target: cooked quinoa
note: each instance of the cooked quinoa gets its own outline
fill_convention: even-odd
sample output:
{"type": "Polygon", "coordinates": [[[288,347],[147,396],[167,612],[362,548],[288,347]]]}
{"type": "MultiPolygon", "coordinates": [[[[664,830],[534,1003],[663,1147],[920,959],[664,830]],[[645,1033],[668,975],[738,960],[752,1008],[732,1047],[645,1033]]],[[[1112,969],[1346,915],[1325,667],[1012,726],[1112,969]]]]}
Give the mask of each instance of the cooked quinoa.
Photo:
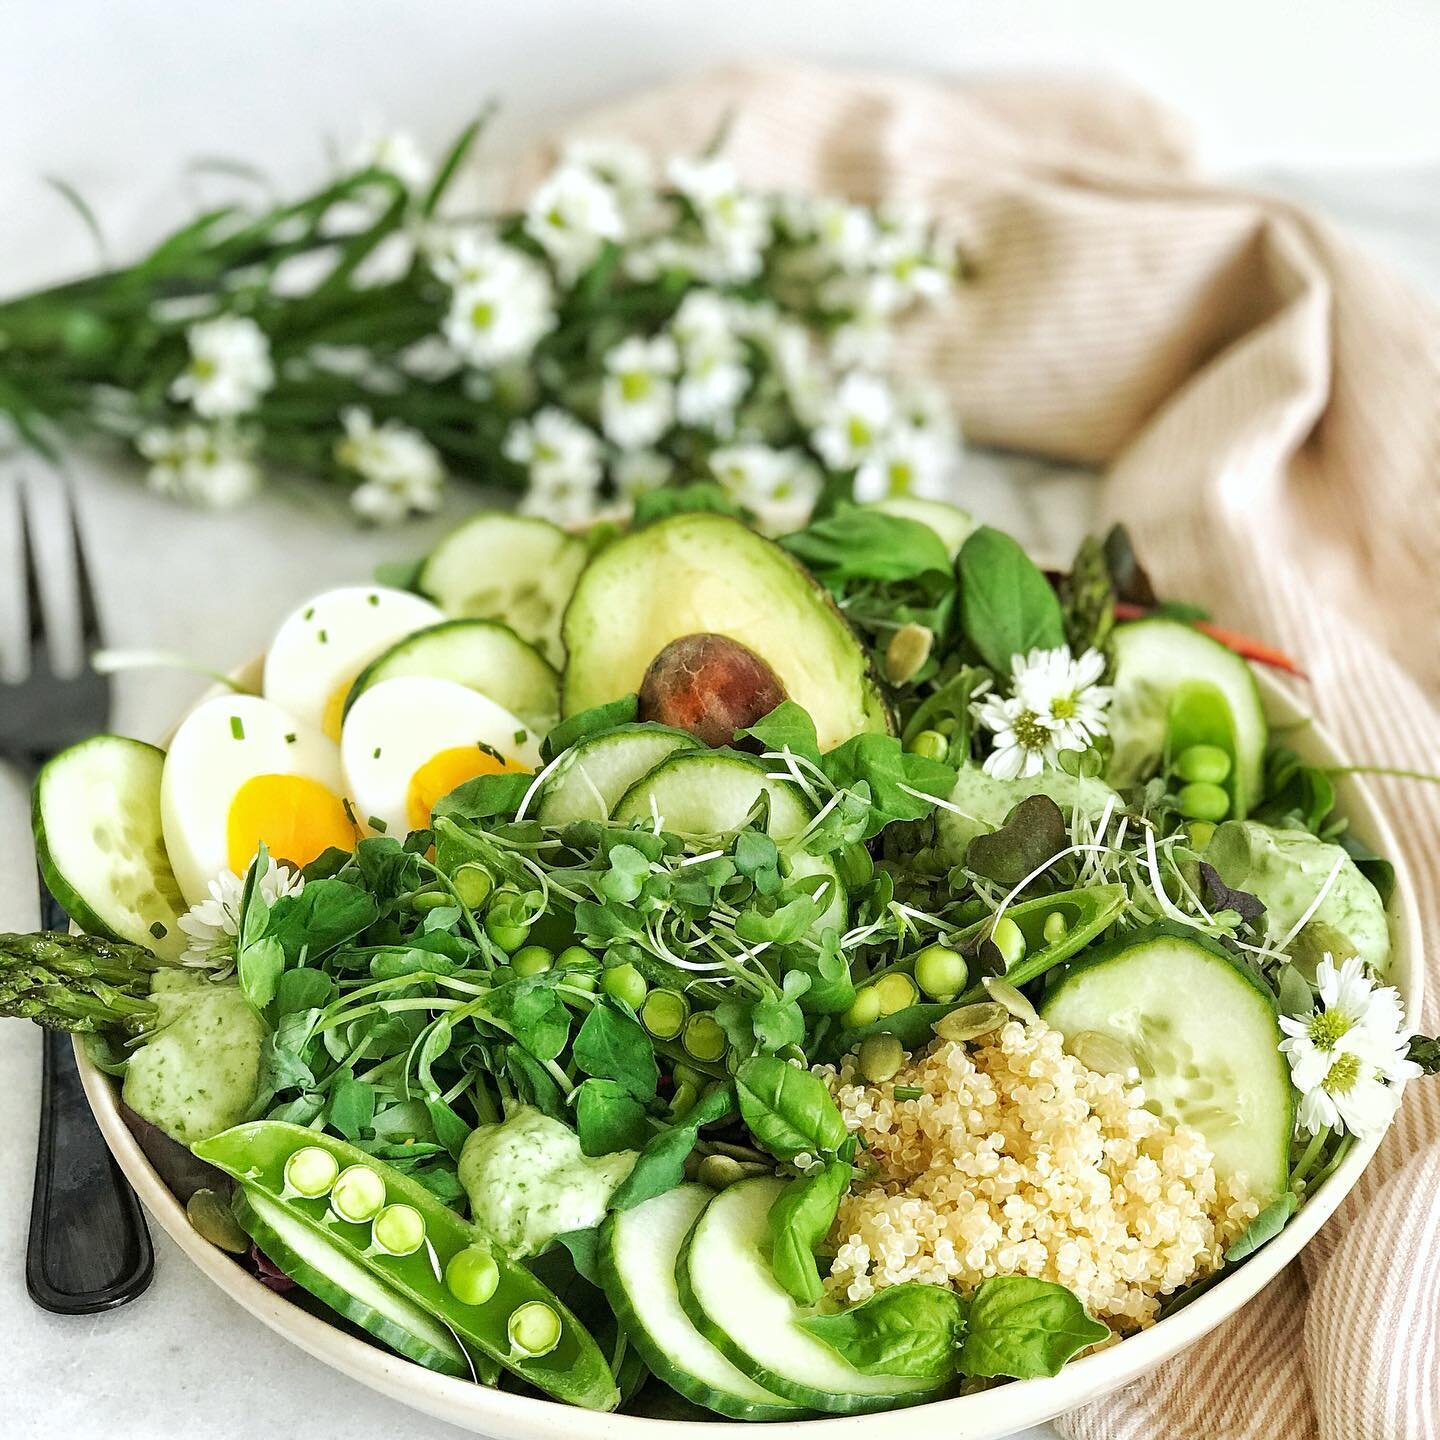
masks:
{"type": "Polygon", "coordinates": [[[1092,1072],[1063,1050],[1061,1035],[1045,1026],[1011,1021],[968,1051],[964,1043],[938,1042],[881,1085],[858,1077],[854,1056],[822,1072],[850,1128],[863,1136],[862,1178],[841,1206],[830,1238],[837,1249],[828,1287],[837,1300],[862,1301],[881,1287],[912,1280],[971,1290],[989,1275],[1020,1274],[1068,1285],[1094,1315],[1125,1331],[1153,1324],[1162,1297],[1218,1267],[1225,1247],[1259,1210],[1247,1193],[1217,1182],[1210,1150],[1197,1130],[1169,1124],[1145,1108],[1143,1091],[1119,1076],[1092,1072]],[[920,1089],[919,1098],[895,1099],[895,1087],[920,1089]]]}

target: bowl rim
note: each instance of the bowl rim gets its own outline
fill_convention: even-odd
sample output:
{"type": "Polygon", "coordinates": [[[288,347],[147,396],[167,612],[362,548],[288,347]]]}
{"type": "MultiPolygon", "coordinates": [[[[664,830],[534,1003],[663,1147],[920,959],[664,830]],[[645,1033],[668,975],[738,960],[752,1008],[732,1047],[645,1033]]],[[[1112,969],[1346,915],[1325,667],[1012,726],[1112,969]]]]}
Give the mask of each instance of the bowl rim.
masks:
{"type": "MultiPolygon", "coordinates": [[[[88,1057],[76,1037],[75,1052],[85,1093],[108,1147],[150,1214],[202,1272],[254,1317],[332,1368],[416,1409],[472,1430],[536,1440],[645,1440],[689,1422],[582,1410],[559,1402],[519,1395],[438,1374],[348,1332],[272,1291],[195,1232],[180,1202],[155,1170],[120,1114],[116,1085],[88,1057]]],[[[1275,1239],[1176,1313],[1104,1350],[1072,1361],[1055,1377],[1014,1381],[993,1389],[924,1406],[927,1418],[948,1426],[955,1439],[998,1437],[1047,1420],[1127,1384],[1210,1332],[1273,1281],[1315,1235],[1352,1189],[1389,1130],[1355,1147],[1275,1239]]],[[[1363,777],[1354,774],[1337,777],[1339,805],[1371,844],[1395,865],[1396,885],[1386,910],[1394,943],[1392,981],[1400,990],[1410,1014],[1418,1014],[1423,1000],[1422,937],[1408,869],[1391,825],[1363,777]]],[[[1331,764],[1347,763],[1329,730],[1297,701],[1294,688],[1264,670],[1254,670],[1271,721],[1297,727],[1288,740],[1305,758],[1331,764]]],[[[906,1434],[916,1423],[905,1409],[854,1416],[829,1416],[769,1424],[769,1433],[803,1427],[807,1436],[865,1425],[869,1436],[906,1434]]],[[[706,1433],[727,1437],[754,1432],[752,1423],[717,1419],[706,1423],[706,1433]]],[[[233,672],[241,684],[258,678],[258,660],[233,672]]]]}

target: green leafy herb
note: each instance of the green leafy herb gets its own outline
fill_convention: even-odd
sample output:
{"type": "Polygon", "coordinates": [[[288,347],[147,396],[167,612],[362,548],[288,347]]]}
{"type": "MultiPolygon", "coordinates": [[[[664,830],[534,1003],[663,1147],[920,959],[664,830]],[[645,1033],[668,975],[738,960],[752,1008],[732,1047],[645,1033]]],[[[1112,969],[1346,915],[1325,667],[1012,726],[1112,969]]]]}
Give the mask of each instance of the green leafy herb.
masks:
{"type": "Polygon", "coordinates": [[[578,1090],[576,1108],[577,1122],[576,1127],[584,1153],[588,1156],[597,1156],[627,1149],[638,1149],[645,1144],[649,1134],[645,1108],[625,1086],[613,1080],[592,1078],[583,1082],[578,1090]]]}
{"type": "Polygon", "coordinates": [[[960,1355],[960,1369],[965,1375],[985,1377],[1008,1376],[1021,1379],[1055,1375],[1074,1354],[1107,1338],[1108,1327],[1089,1316],[1075,1294],[1062,1285],[1022,1276],[998,1276],[984,1280],[971,1300],[967,1330],[960,1355]]]}
{"type": "Polygon", "coordinates": [[[683,1122],[657,1134],[645,1144],[634,1167],[611,1197],[611,1209],[627,1210],[676,1187],[684,1177],[684,1164],[696,1145],[700,1128],[725,1119],[735,1108],[734,1098],[728,1085],[706,1092],[685,1117],[683,1122]]]}
{"type": "Polygon", "coordinates": [[[1037,794],[1025,798],[1012,808],[1003,824],[996,830],[975,836],[966,848],[965,865],[970,872],[1008,887],[1017,885],[1070,845],[1069,830],[1059,806],[1050,796],[1037,794]]]}
{"type": "Polygon", "coordinates": [[[1440,1074],[1440,1037],[1428,1037],[1417,1034],[1411,1037],[1408,1045],[1406,1058],[1419,1065],[1424,1072],[1429,1075],[1440,1074]]]}
{"type": "Polygon", "coordinates": [[[1298,1208],[1299,1200],[1293,1192],[1287,1191],[1257,1214],[1225,1251],[1226,1262],[1234,1263],[1244,1259],[1278,1235],[1298,1208]]]}
{"type": "Polygon", "coordinates": [[[814,1305],[821,1299],[823,1289],[814,1251],[828,1232],[853,1175],[853,1165],[844,1161],[832,1161],[811,1175],[791,1181],[773,1203],[767,1217],[772,1243],[771,1268],[776,1279],[799,1304],[814,1305]]]}
{"type": "Polygon", "coordinates": [[[903,581],[933,570],[947,576],[951,569],[949,553],[937,533],[923,523],[875,510],[846,504],[802,530],[782,537],[779,543],[802,561],[821,580],[833,589],[853,580],[903,581]]]}
{"type": "Polygon", "coordinates": [[[638,714],[638,695],[630,694],[580,712],[561,721],[545,738],[541,746],[542,759],[548,762],[582,740],[635,721],[638,714]]]}
{"type": "Polygon", "coordinates": [[[632,521],[633,528],[639,528],[652,522],[675,514],[701,512],[740,515],[740,509],[720,485],[708,482],[698,482],[687,485],[661,487],[642,494],[636,501],[632,521]]]}
{"type": "Polygon", "coordinates": [[[862,1374],[909,1376],[942,1384],[953,1376],[966,1325],[966,1302],[948,1287],[908,1282],[880,1289],[866,1301],[836,1314],[805,1317],[798,1322],[805,1330],[825,1343],[862,1374]]]}
{"type": "Polygon", "coordinates": [[[1013,538],[989,527],[980,527],[967,538],[957,558],[961,626],[974,649],[988,666],[997,672],[1008,673],[1012,656],[1037,648],[1054,648],[1064,643],[1065,635],[1060,602],[1044,575],[1013,538]]]}
{"type": "Polygon", "coordinates": [[[650,1037],[635,1018],[611,1002],[596,1004],[589,1012],[575,1038],[572,1050],[576,1065],[587,1075],[616,1082],[625,1093],[642,1101],[654,1098],[658,1082],[658,1071],[650,1037]]]}
{"type": "Polygon", "coordinates": [[[803,1154],[822,1159],[847,1158],[854,1146],[838,1108],[820,1077],[772,1056],[755,1056],[743,1062],[735,1076],[741,1115],[755,1140],[779,1160],[790,1161],[803,1154]]]}

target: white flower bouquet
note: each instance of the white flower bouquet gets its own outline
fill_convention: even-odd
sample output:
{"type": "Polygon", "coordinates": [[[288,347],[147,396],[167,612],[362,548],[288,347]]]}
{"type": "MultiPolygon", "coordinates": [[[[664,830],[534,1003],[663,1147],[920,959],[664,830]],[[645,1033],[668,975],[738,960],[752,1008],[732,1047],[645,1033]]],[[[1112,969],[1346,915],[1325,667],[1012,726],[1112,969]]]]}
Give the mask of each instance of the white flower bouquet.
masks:
{"type": "Polygon", "coordinates": [[[354,511],[374,523],[435,509],[448,476],[524,488],[524,509],[570,523],[627,507],[641,493],[672,481],[720,485],[738,507],[803,514],[826,487],[863,498],[938,491],[958,452],[957,429],[936,396],[887,378],[894,324],[915,309],[943,302],[957,277],[956,255],[926,216],[908,208],[869,209],[843,200],[752,193],[718,155],[673,159],[660,178],[645,153],[623,144],[577,144],[541,183],[524,212],[476,218],[450,214],[444,203],[479,131],[472,124],[437,167],[398,137],[368,146],[349,171],[304,199],[255,215],[230,206],[199,216],[135,264],[0,303],[0,411],[27,442],[49,451],[66,435],[100,434],[120,438],[148,463],[148,484],[173,498],[223,507],[248,498],[268,473],[307,473],[347,487],[354,511]]]}

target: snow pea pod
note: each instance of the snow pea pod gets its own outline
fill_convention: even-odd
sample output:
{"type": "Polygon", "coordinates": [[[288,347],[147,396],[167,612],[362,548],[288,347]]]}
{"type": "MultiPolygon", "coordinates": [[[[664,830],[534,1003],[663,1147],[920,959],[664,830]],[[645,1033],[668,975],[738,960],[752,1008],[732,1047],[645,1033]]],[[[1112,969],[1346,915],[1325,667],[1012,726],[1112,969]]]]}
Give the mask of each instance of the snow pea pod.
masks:
{"type": "Polygon", "coordinates": [[[1181,810],[1186,817],[1217,822],[1232,814],[1243,819],[1254,797],[1245,795],[1237,753],[1234,715],[1223,692],[1209,681],[1189,680],[1177,687],[1167,709],[1163,765],[1183,784],[1181,810]],[[1204,773],[1187,774],[1192,765],[1203,765],[1204,773]],[[1186,790],[1195,793],[1195,803],[1187,803],[1186,790]],[[1213,762],[1224,760],[1223,768],[1213,762]]]}
{"type": "Polygon", "coordinates": [[[247,1191],[258,1193],[353,1265],[357,1264],[450,1329],[461,1341],[557,1399],[593,1410],[612,1410],[620,1401],[613,1377],[594,1339],[562,1302],[525,1267],[492,1250],[499,1278],[479,1303],[465,1303],[443,1279],[456,1255],[485,1241],[480,1232],[411,1178],[336,1138],[280,1121],[255,1121],[235,1127],[193,1146],[196,1156],[233,1177],[247,1191]],[[410,1206],[423,1226],[423,1243],[407,1253],[397,1255],[377,1240],[371,1221],[346,1221],[337,1215],[328,1195],[305,1196],[286,1183],[287,1164],[297,1152],[315,1147],[332,1155],[341,1174],[357,1165],[377,1173],[384,1185],[385,1213],[410,1206]],[[510,1318],[524,1306],[546,1306],[557,1318],[559,1334],[542,1355],[529,1353],[508,1334],[510,1318]]]}

